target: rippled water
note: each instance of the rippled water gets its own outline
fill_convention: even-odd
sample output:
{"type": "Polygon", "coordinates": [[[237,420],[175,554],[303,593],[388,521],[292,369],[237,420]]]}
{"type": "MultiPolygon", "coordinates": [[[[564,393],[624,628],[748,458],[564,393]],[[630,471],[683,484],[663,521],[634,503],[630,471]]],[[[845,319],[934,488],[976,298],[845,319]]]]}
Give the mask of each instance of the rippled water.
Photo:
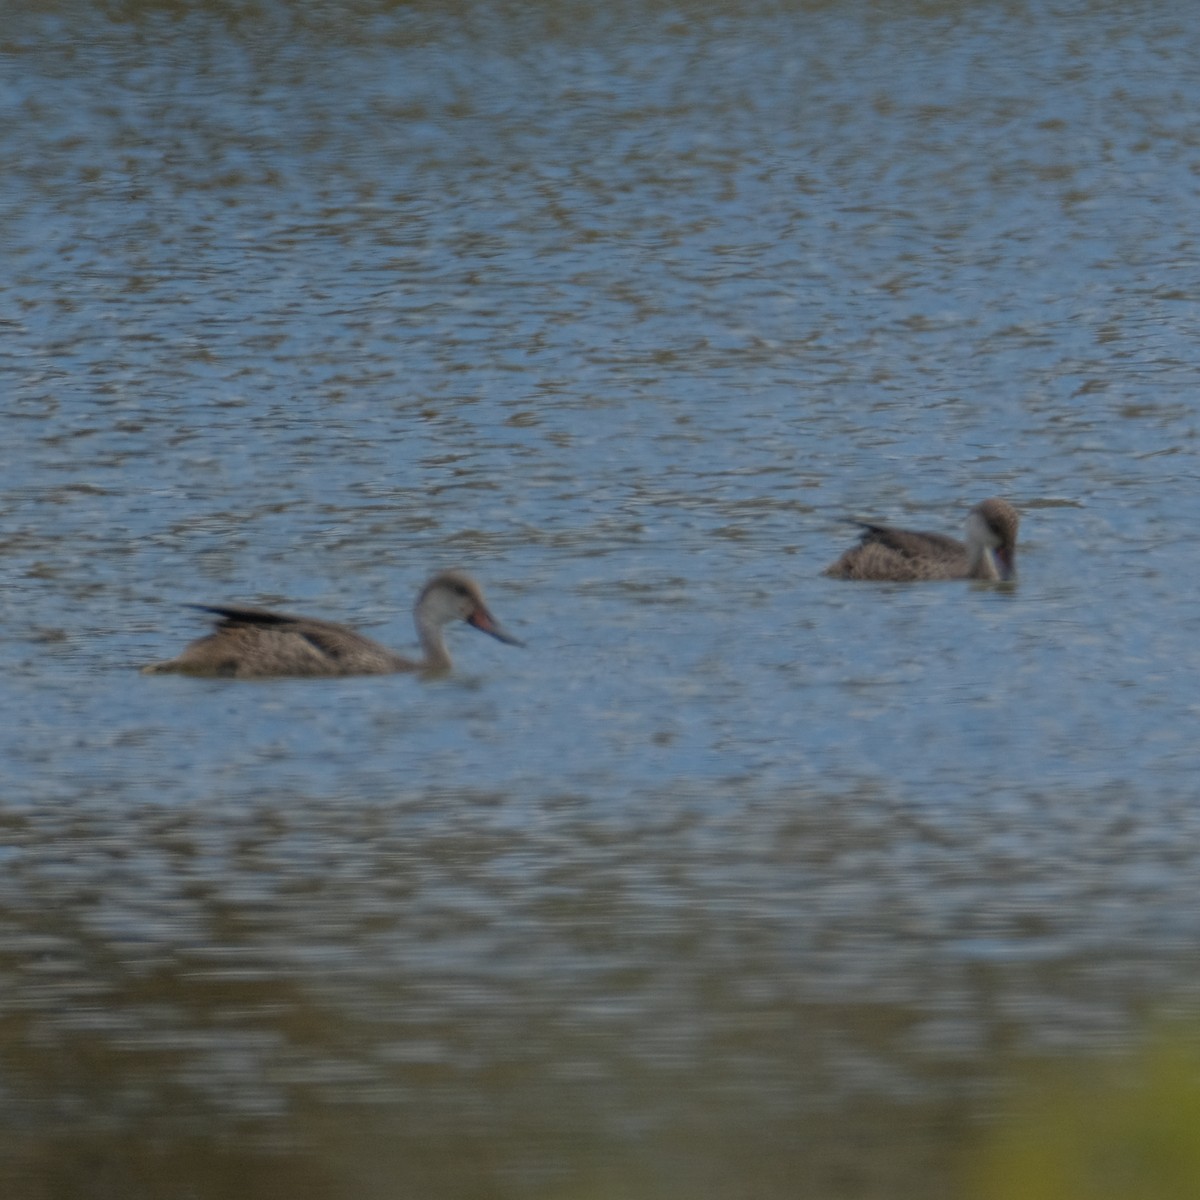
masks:
{"type": "Polygon", "coordinates": [[[13,1196],[589,1196],[922,1197],[951,1186],[1020,1058],[1127,1044],[1144,1012],[1190,1008],[1198,988],[1200,812],[1195,802],[1197,521],[1195,111],[1200,18],[1181,6],[1017,3],[660,5],[263,3],[27,6],[0,30],[0,460],[5,718],[0,725],[0,1108],[13,1196]],[[430,570],[471,568],[525,651],[454,630],[455,676],[241,684],[137,675],[204,628],[189,601],[267,602],[351,622],[398,646],[411,642],[410,600],[430,570]],[[820,577],[864,515],[954,532],[972,502],[1007,495],[1023,512],[1019,587],[846,585],[820,577]]]}

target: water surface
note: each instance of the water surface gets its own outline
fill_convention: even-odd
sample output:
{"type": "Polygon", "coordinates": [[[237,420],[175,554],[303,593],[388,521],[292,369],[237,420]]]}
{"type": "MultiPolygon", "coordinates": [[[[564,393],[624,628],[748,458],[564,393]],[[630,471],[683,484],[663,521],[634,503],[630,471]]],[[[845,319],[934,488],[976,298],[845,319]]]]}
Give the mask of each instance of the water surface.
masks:
{"type": "Polygon", "coordinates": [[[283,4],[28,6],[1,34],[0,551],[7,599],[0,652],[7,679],[0,735],[0,1108],[15,1196],[593,1196],[920,1197],[948,1189],[997,1110],[1013,1065],[1030,1056],[1103,1053],[1135,1041],[1146,1012],[1189,1010],[1197,993],[1196,634],[1195,137],[1200,15],[1144,4],[507,5],[283,4]],[[189,601],[272,603],[351,622],[398,646],[410,642],[410,599],[434,568],[469,567],[526,651],[454,630],[455,676],[235,684],[137,675],[204,628],[189,601]],[[1019,587],[845,585],[820,577],[864,515],[953,532],[975,500],[1006,495],[1023,511],[1019,587]]]}

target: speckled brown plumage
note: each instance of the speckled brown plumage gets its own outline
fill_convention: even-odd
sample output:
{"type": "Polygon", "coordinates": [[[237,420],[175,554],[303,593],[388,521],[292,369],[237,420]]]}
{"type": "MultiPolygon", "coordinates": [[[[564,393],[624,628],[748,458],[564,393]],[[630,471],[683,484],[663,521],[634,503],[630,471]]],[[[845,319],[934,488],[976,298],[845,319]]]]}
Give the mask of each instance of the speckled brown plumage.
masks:
{"type": "Polygon", "coordinates": [[[907,530],[865,523],[859,544],[848,550],[826,569],[824,574],[839,579],[902,582],[951,579],[1010,580],[1015,578],[1015,554],[1019,517],[1015,509],[1004,500],[993,498],[976,505],[968,516],[966,542],[942,534],[907,530]]]}
{"type": "Polygon", "coordinates": [[[434,576],[420,592],[413,613],[424,657],[417,659],[404,657],[348,627],[313,618],[236,605],[196,605],[220,618],[213,632],[189,644],[178,657],[142,668],[146,674],[175,673],[209,677],[264,678],[281,676],[324,677],[412,672],[439,673],[450,670],[452,663],[441,631],[449,621],[462,620],[508,644],[522,644],[499,626],[485,604],[480,586],[464,572],[446,571],[434,576]]]}

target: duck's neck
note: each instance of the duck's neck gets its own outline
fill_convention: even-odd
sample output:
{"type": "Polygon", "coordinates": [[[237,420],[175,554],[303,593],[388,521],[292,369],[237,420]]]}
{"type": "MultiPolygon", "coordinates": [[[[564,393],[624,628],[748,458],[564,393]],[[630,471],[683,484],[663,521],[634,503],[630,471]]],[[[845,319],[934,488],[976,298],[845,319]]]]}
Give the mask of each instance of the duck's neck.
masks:
{"type": "Polygon", "coordinates": [[[418,610],[414,617],[423,656],[420,666],[422,671],[436,674],[447,672],[452,668],[452,662],[445,641],[443,627],[418,610]]]}
{"type": "Polygon", "coordinates": [[[971,579],[995,581],[1000,579],[994,556],[986,544],[980,541],[972,540],[968,544],[968,566],[967,577],[971,579]]]}

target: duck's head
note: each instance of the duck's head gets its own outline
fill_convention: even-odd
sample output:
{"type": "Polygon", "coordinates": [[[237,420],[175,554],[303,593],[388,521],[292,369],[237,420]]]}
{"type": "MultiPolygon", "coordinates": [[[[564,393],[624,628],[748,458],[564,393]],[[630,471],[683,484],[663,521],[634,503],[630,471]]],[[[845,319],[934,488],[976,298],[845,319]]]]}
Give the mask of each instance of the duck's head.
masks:
{"type": "Polygon", "coordinates": [[[967,522],[967,543],[987,556],[994,569],[995,577],[1002,581],[1009,581],[1015,578],[1015,555],[1019,516],[1011,504],[999,498],[991,498],[980,503],[971,510],[967,522]]]}
{"type": "Polygon", "coordinates": [[[461,620],[507,644],[522,646],[522,642],[501,627],[486,605],[481,587],[472,577],[461,571],[447,570],[437,574],[428,581],[419,595],[416,607],[419,618],[439,627],[456,620],[461,620]]]}

